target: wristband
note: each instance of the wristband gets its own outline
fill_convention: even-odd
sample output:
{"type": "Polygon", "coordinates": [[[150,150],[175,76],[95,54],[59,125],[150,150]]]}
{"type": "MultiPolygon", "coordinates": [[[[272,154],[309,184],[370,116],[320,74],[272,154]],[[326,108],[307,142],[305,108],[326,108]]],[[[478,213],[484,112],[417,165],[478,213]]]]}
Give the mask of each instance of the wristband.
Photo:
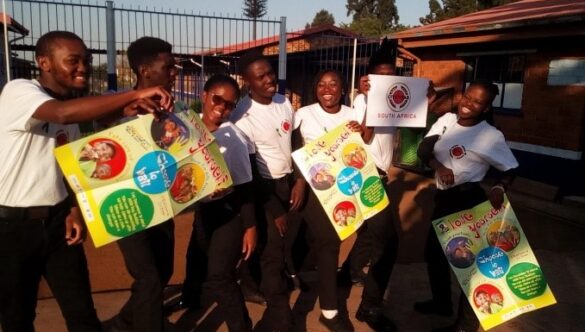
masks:
{"type": "Polygon", "coordinates": [[[489,190],[491,191],[495,189],[499,189],[504,193],[505,193],[505,189],[503,185],[495,185],[489,190]]]}

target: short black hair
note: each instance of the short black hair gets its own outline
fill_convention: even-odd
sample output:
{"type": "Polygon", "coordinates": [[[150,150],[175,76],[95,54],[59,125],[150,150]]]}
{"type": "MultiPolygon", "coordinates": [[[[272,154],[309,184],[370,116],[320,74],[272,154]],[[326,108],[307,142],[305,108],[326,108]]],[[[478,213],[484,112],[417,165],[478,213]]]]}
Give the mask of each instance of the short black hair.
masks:
{"type": "Polygon", "coordinates": [[[129,64],[134,73],[138,74],[140,66],[153,62],[160,53],[172,53],[172,45],[169,43],[159,38],[146,36],[147,37],[141,37],[130,44],[127,50],[127,56],[129,64]]]}
{"type": "Polygon", "coordinates": [[[490,96],[490,105],[494,100],[497,95],[499,95],[499,90],[498,86],[491,81],[483,79],[477,79],[469,84],[468,88],[472,86],[477,86],[482,88],[488,92],[490,96]]]}
{"type": "Polygon", "coordinates": [[[86,47],[85,43],[83,41],[79,36],[72,32],[66,31],[55,30],[44,34],[39,38],[35,46],[35,57],[43,56],[47,56],[51,54],[53,46],[57,40],[61,39],[72,40],[76,40],[82,43],[86,47]]]}
{"type": "Polygon", "coordinates": [[[397,49],[397,41],[384,38],[381,43],[380,48],[370,57],[368,65],[368,73],[372,74],[376,67],[380,65],[389,65],[395,68],[397,49]]]}
{"type": "Polygon", "coordinates": [[[238,60],[236,64],[237,68],[237,73],[242,76],[245,76],[247,72],[250,65],[258,61],[265,61],[270,63],[267,57],[260,51],[253,50],[247,53],[242,56],[238,60]]]}
{"type": "Polygon", "coordinates": [[[233,87],[236,93],[236,99],[239,99],[240,95],[240,89],[238,84],[235,79],[227,75],[223,74],[215,74],[208,79],[204,85],[204,92],[208,92],[213,88],[219,85],[223,85],[224,84],[229,85],[233,87]]]}

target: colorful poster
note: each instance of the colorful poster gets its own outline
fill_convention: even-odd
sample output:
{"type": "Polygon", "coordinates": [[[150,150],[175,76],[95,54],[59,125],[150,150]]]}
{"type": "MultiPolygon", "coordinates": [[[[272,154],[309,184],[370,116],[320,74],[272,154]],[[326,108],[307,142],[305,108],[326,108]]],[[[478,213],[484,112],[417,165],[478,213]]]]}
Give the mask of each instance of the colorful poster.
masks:
{"type": "Polygon", "coordinates": [[[292,155],[295,162],[320,202],[341,240],[345,239],[355,232],[363,223],[367,219],[373,216],[382,210],[388,205],[389,201],[373,160],[364,147],[363,141],[360,135],[349,130],[346,122],[333,130],[296,151],[292,155]]]}
{"type": "Polygon", "coordinates": [[[374,127],[378,126],[383,127],[387,126],[396,127],[425,127],[428,107],[428,101],[427,94],[430,80],[421,78],[379,75],[375,75],[369,74],[370,89],[368,93],[367,109],[366,114],[366,125],[374,127]]]}
{"type": "Polygon", "coordinates": [[[144,116],[86,137],[56,149],[55,155],[65,177],[74,191],[95,246],[98,247],[166,221],[193,203],[221,188],[228,188],[233,182],[224,160],[212,135],[206,128],[197,114],[191,111],[179,113],[171,113],[156,121],[152,115],[144,116]]]}
{"type": "Polygon", "coordinates": [[[524,313],[554,304],[556,301],[549,287],[510,204],[506,198],[503,209],[494,210],[488,200],[469,210],[462,211],[434,221],[433,225],[446,256],[483,328],[487,330],[524,313]]]}

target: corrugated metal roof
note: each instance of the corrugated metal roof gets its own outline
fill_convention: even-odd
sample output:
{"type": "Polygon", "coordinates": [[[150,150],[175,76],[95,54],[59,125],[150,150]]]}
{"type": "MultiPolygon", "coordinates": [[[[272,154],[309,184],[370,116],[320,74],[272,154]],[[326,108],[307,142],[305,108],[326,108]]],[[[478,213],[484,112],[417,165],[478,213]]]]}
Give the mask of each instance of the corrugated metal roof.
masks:
{"type": "MultiPolygon", "coordinates": [[[[215,54],[220,55],[227,55],[233,53],[251,49],[256,47],[265,46],[273,44],[278,44],[280,36],[278,35],[274,35],[272,36],[263,38],[225,46],[209,50],[203,53],[205,55],[215,54]]],[[[346,37],[356,37],[356,34],[348,30],[337,27],[333,25],[326,24],[310,28],[287,33],[286,35],[287,41],[289,41],[301,38],[305,38],[312,35],[328,31],[334,32],[346,37]]]]}
{"type": "Polygon", "coordinates": [[[435,23],[406,30],[390,35],[391,38],[399,38],[404,39],[428,36],[436,36],[446,34],[453,34],[486,30],[492,30],[529,25],[548,24],[555,22],[585,21],[585,0],[524,0],[453,18],[435,23]]]}

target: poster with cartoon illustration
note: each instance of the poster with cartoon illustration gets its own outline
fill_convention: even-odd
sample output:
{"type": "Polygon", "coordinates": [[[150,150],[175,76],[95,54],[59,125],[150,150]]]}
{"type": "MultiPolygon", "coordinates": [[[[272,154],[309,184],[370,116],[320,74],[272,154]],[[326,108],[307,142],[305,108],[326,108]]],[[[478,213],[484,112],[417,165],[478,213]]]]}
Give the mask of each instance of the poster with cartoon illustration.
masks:
{"type": "Polygon", "coordinates": [[[364,148],[363,140],[359,134],[350,131],[345,123],[326,134],[306,145],[292,154],[294,160],[317,197],[341,240],[345,239],[355,232],[363,223],[367,219],[384,209],[389,203],[385,190],[374,163],[372,159],[364,148]]]}
{"type": "Polygon", "coordinates": [[[396,127],[417,127],[421,128],[426,126],[426,121],[428,105],[427,93],[429,85],[429,80],[420,78],[380,75],[369,74],[370,89],[368,92],[368,96],[366,116],[366,125],[374,127],[378,126],[381,127],[389,126],[396,127]]]}
{"type": "Polygon", "coordinates": [[[191,111],[171,113],[156,121],[152,115],[147,115],[91,135],[56,149],[55,154],[66,179],[74,190],[89,231],[96,247],[103,245],[166,221],[193,203],[219,189],[231,186],[232,180],[224,160],[212,135],[206,128],[197,114],[191,111]]]}
{"type": "Polygon", "coordinates": [[[556,301],[549,287],[510,204],[506,197],[503,209],[495,210],[488,201],[478,205],[471,209],[462,211],[434,221],[433,225],[447,258],[483,328],[487,330],[524,313],[554,304],[556,301]]]}

